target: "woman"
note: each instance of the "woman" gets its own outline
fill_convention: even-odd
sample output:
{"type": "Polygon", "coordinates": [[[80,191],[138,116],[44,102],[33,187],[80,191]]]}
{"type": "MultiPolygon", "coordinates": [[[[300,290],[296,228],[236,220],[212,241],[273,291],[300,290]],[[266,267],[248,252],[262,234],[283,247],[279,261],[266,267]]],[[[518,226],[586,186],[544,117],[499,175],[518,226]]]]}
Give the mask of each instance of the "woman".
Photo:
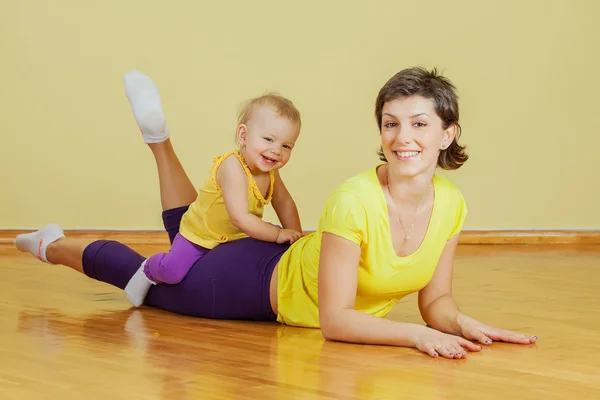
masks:
{"type": "MultiPolygon", "coordinates": [[[[246,238],[220,245],[196,263],[181,284],[153,286],[146,299],[147,305],[183,314],[209,318],[278,321],[290,325],[320,328],[325,339],[359,343],[415,347],[433,357],[464,358],[468,351],[478,351],[482,348],[469,340],[491,345],[493,340],[524,344],[534,343],[537,338],[489,327],[461,313],[452,297],[451,285],[454,255],[467,210],[461,192],[449,181],[435,174],[436,167],[450,170],[459,168],[468,158],[459,144],[459,107],[454,87],[446,78],[422,68],[409,68],[398,73],[382,87],[376,101],[376,115],[381,135],[380,157],[384,163],[348,179],[329,196],[317,231],[288,246],[246,238]],[[403,296],[418,291],[419,310],[428,327],[382,319],[403,296]]],[[[57,224],[17,239],[18,247],[49,263],[66,265],[93,278],[123,289],[145,258],[118,242],[101,240],[87,243],[65,238],[57,224]]],[[[172,242],[187,206],[194,201],[196,194],[168,139],[150,145],[158,167],[164,224],[172,242]]],[[[154,116],[163,114],[161,110],[155,110],[154,116]]]]}

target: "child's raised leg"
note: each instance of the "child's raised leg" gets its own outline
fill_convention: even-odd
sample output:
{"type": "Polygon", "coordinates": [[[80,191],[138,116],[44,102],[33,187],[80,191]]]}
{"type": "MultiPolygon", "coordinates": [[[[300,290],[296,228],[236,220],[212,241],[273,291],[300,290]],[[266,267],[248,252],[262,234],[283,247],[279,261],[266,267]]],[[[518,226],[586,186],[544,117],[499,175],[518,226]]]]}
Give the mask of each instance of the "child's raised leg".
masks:
{"type": "Polygon", "coordinates": [[[196,261],[209,251],[208,250],[189,241],[179,234],[177,234],[168,253],[159,253],[152,256],[143,262],[140,268],[131,279],[125,288],[126,295],[135,307],[140,306],[143,302],[151,286],[158,283],[176,284],[182,281],[196,261]]]}

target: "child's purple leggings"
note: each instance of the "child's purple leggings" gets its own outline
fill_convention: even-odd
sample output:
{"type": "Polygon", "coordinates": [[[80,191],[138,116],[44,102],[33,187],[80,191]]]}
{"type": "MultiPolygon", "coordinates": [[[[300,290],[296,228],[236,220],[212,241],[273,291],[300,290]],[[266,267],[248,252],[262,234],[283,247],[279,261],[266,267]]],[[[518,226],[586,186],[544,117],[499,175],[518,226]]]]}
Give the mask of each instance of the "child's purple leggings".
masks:
{"type": "Polygon", "coordinates": [[[159,283],[175,284],[180,282],[187,274],[192,267],[202,256],[206,254],[209,250],[189,241],[178,232],[171,244],[171,248],[168,253],[161,252],[149,257],[144,264],[144,272],[148,278],[154,282],[159,283]]]}
{"type": "MultiPolygon", "coordinates": [[[[193,265],[185,277],[178,284],[152,286],[145,300],[144,304],[181,314],[206,318],[272,321],[277,319],[270,305],[269,292],[271,275],[283,253],[289,248],[289,244],[279,244],[246,238],[220,245],[209,251],[193,265]]],[[[87,276],[123,289],[146,258],[121,243],[114,241],[99,240],[88,245],[84,251],[82,259],[84,272],[87,276]]],[[[179,230],[180,220],[188,207],[181,207],[163,212],[163,221],[172,244],[179,230]]]]}

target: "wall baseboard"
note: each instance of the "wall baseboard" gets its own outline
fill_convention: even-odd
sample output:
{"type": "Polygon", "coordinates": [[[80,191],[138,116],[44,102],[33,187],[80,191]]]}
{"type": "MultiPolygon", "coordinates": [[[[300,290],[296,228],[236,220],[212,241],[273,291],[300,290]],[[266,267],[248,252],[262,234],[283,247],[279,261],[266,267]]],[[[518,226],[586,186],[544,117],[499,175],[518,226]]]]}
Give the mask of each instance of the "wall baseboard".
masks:
{"type": "MultiPolygon", "coordinates": [[[[125,230],[112,230],[74,229],[75,230],[65,229],[65,235],[70,238],[87,240],[91,241],[104,239],[105,240],[115,240],[128,245],[169,245],[169,240],[166,231],[147,231],[125,230]]],[[[15,238],[18,234],[33,232],[33,230],[0,230],[0,245],[5,244],[13,244],[15,238]]]]}
{"type": "MultiPolygon", "coordinates": [[[[466,230],[461,233],[460,244],[491,244],[502,245],[517,244],[521,245],[528,244],[600,244],[600,230],[466,230]]],[[[163,231],[91,230],[66,230],[67,236],[73,238],[91,240],[105,239],[116,240],[128,245],[168,245],[168,235],[163,231]]],[[[31,230],[0,230],[0,245],[12,244],[18,234],[31,232],[31,230]]]]}
{"type": "Polygon", "coordinates": [[[515,244],[600,244],[600,230],[465,230],[461,233],[460,244],[496,244],[500,245],[515,244]]]}

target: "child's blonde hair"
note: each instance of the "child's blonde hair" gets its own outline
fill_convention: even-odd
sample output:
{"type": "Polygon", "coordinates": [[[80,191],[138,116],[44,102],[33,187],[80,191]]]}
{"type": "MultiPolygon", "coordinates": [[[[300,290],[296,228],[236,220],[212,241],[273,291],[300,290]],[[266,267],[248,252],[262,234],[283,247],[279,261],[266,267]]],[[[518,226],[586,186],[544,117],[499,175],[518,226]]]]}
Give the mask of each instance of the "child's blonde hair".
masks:
{"type": "Polygon", "coordinates": [[[269,107],[275,111],[280,116],[286,118],[291,122],[298,125],[299,131],[301,127],[301,117],[300,113],[291,101],[277,93],[271,92],[249,100],[241,108],[238,114],[238,124],[246,124],[251,119],[253,110],[257,106],[264,105],[269,107]]]}

